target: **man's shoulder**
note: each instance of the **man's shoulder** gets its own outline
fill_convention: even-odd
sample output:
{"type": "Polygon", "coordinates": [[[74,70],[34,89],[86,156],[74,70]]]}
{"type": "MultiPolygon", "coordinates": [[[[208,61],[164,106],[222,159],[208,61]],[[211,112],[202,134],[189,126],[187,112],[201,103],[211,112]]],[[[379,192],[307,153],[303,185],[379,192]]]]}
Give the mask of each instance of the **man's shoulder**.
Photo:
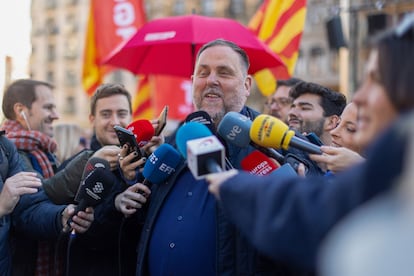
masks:
{"type": "Polygon", "coordinates": [[[252,120],[257,117],[257,116],[261,114],[260,112],[248,106],[244,106],[240,112],[242,114],[246,116],[252,120]]]}

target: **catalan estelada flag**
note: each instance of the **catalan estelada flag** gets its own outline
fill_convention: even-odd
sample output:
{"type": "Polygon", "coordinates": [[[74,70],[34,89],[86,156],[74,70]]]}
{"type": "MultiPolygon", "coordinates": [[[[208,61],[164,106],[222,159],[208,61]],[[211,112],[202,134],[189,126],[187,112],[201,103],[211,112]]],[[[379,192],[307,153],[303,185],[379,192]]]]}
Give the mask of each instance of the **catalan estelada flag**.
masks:
{"type": "Polygon", "coordinates": [[[299,48],[306,17],[306,0],[265,0],[248,24],[248,28],[252,30],[257,36],[261,40],[274,52],[282,59],[287,67],[274,68],[261,70],[254,75],[257,85],[263,95],[267,96],[273,93],[276,88],[276,79],[286,79],[292,76],[298,56],[299,48]]]}
{"type": "Polygon", "coordinates": [[[126,0],[122,1],[104,0],[90,0],[90,8],[85,41],[83,70],[82,75],[82,84],[85,91],[91,96],[97,87],[102,83],[104,76],[115,68],[102,64],[102,61],[120,44],[128,39],[143,25],[146,20],[145,12],[143,6],[142,0],[126,0]]]}

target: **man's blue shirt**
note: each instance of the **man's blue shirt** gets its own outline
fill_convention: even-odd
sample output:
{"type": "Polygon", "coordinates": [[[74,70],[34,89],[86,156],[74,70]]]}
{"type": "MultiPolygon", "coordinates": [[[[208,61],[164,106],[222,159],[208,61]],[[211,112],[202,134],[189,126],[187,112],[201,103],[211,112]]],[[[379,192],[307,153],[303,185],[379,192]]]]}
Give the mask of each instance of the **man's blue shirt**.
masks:
{"type": "Polygon", "coordinates": [[[215,199],[208,191],[208,184],[203,180],[196,181],[190,171],[186,170],[177,180],[174,185],[176,185],[167,198],[156,222],[149,246],[149,269],[150,275],[216,275],[216,270],[215,266],[216,260],[216,220],[215,199]]]}

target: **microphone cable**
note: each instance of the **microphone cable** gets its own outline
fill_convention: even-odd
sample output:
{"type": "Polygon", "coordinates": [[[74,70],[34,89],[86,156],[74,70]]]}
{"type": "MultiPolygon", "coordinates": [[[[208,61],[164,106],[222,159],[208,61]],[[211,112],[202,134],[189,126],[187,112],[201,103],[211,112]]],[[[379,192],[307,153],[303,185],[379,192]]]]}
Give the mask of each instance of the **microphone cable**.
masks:
{"type": "MultiPolygon", "coordinates": [[[[65,269],[64,257],[63,255],[64,249],[61,247],[64,246],[64,237],[66,236],[64,232],[61,232],[58,237],[56,244],[53,248],[54,248],[54,250],[52,266],[49,271],[50,271],[52,276],[61,275],[65,269]],[[59,253],[63,252],[62,253],[62,254],[59,253]]],[[[51,248],[53,247],[48,247],[51,248]]]]}
{"type": "Polygon", "coordinates": [[[118,275],[121,276],[122,274],[122,255],[121,257],[122,251],[121,252],[122,247],[122,236],[123,230],[125,223],[126,219],[127,218],[123,217],[120,224],[119,228],[118,239],[118,275]]]}
{"type": "Polygon", "coordinates": [[[71,230],[70,234],[69,234],[67,246],[66,255],[66,268],[65,275],[67,276],[71,275],[69,274],[70,270],[70,258],[71,248],[74,241],[76,237],[76,232],[73,230],[71,230]]]}

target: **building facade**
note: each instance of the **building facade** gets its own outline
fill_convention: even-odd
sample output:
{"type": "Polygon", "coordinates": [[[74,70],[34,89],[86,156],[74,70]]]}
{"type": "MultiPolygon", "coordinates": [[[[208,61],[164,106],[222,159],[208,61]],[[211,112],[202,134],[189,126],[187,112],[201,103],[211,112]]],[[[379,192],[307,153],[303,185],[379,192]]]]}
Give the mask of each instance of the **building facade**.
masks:
{"type": "MultiPolygon", "coordinates": [[[[392,1],[308,0],[306,22],[301,44],[300,54],[296,67],[295,76],[305,80],[320,83],[338,90],[346,94],[352,94],[361,74],[365,59],[363,48],[364,38],[369,34],[392,24],[405,12],[414,9],[413,1],[406,0],[392,1]],[[334,39],[341,39],[341,31],[343,42],[334,39]]],[[[84,127],[88,127],[89,100],[81,85],[84,39],[90,0],[32,0],[31,14],[32,18],[32,32],[31,36],[32,48],[29,71],[32,78],[49,81],[55,85],[57,106],[62,122],[75,122],[84,127]]],[[[148,20],[173,15],[196,14],[234,18],[246,25],[263,0],[200,0],[196,1],[176,0],[167,1],[161,0],[147,0],[144,4],[148,20]]],[[[114,81],[124,83],[130,91],[135,91],[136,81],[135,76],[123,70],[118,70],[107,77],[107,81],[114,81]]],[[[248,104],[260,110],[265,98],[255,89],[248,104]]]]}

